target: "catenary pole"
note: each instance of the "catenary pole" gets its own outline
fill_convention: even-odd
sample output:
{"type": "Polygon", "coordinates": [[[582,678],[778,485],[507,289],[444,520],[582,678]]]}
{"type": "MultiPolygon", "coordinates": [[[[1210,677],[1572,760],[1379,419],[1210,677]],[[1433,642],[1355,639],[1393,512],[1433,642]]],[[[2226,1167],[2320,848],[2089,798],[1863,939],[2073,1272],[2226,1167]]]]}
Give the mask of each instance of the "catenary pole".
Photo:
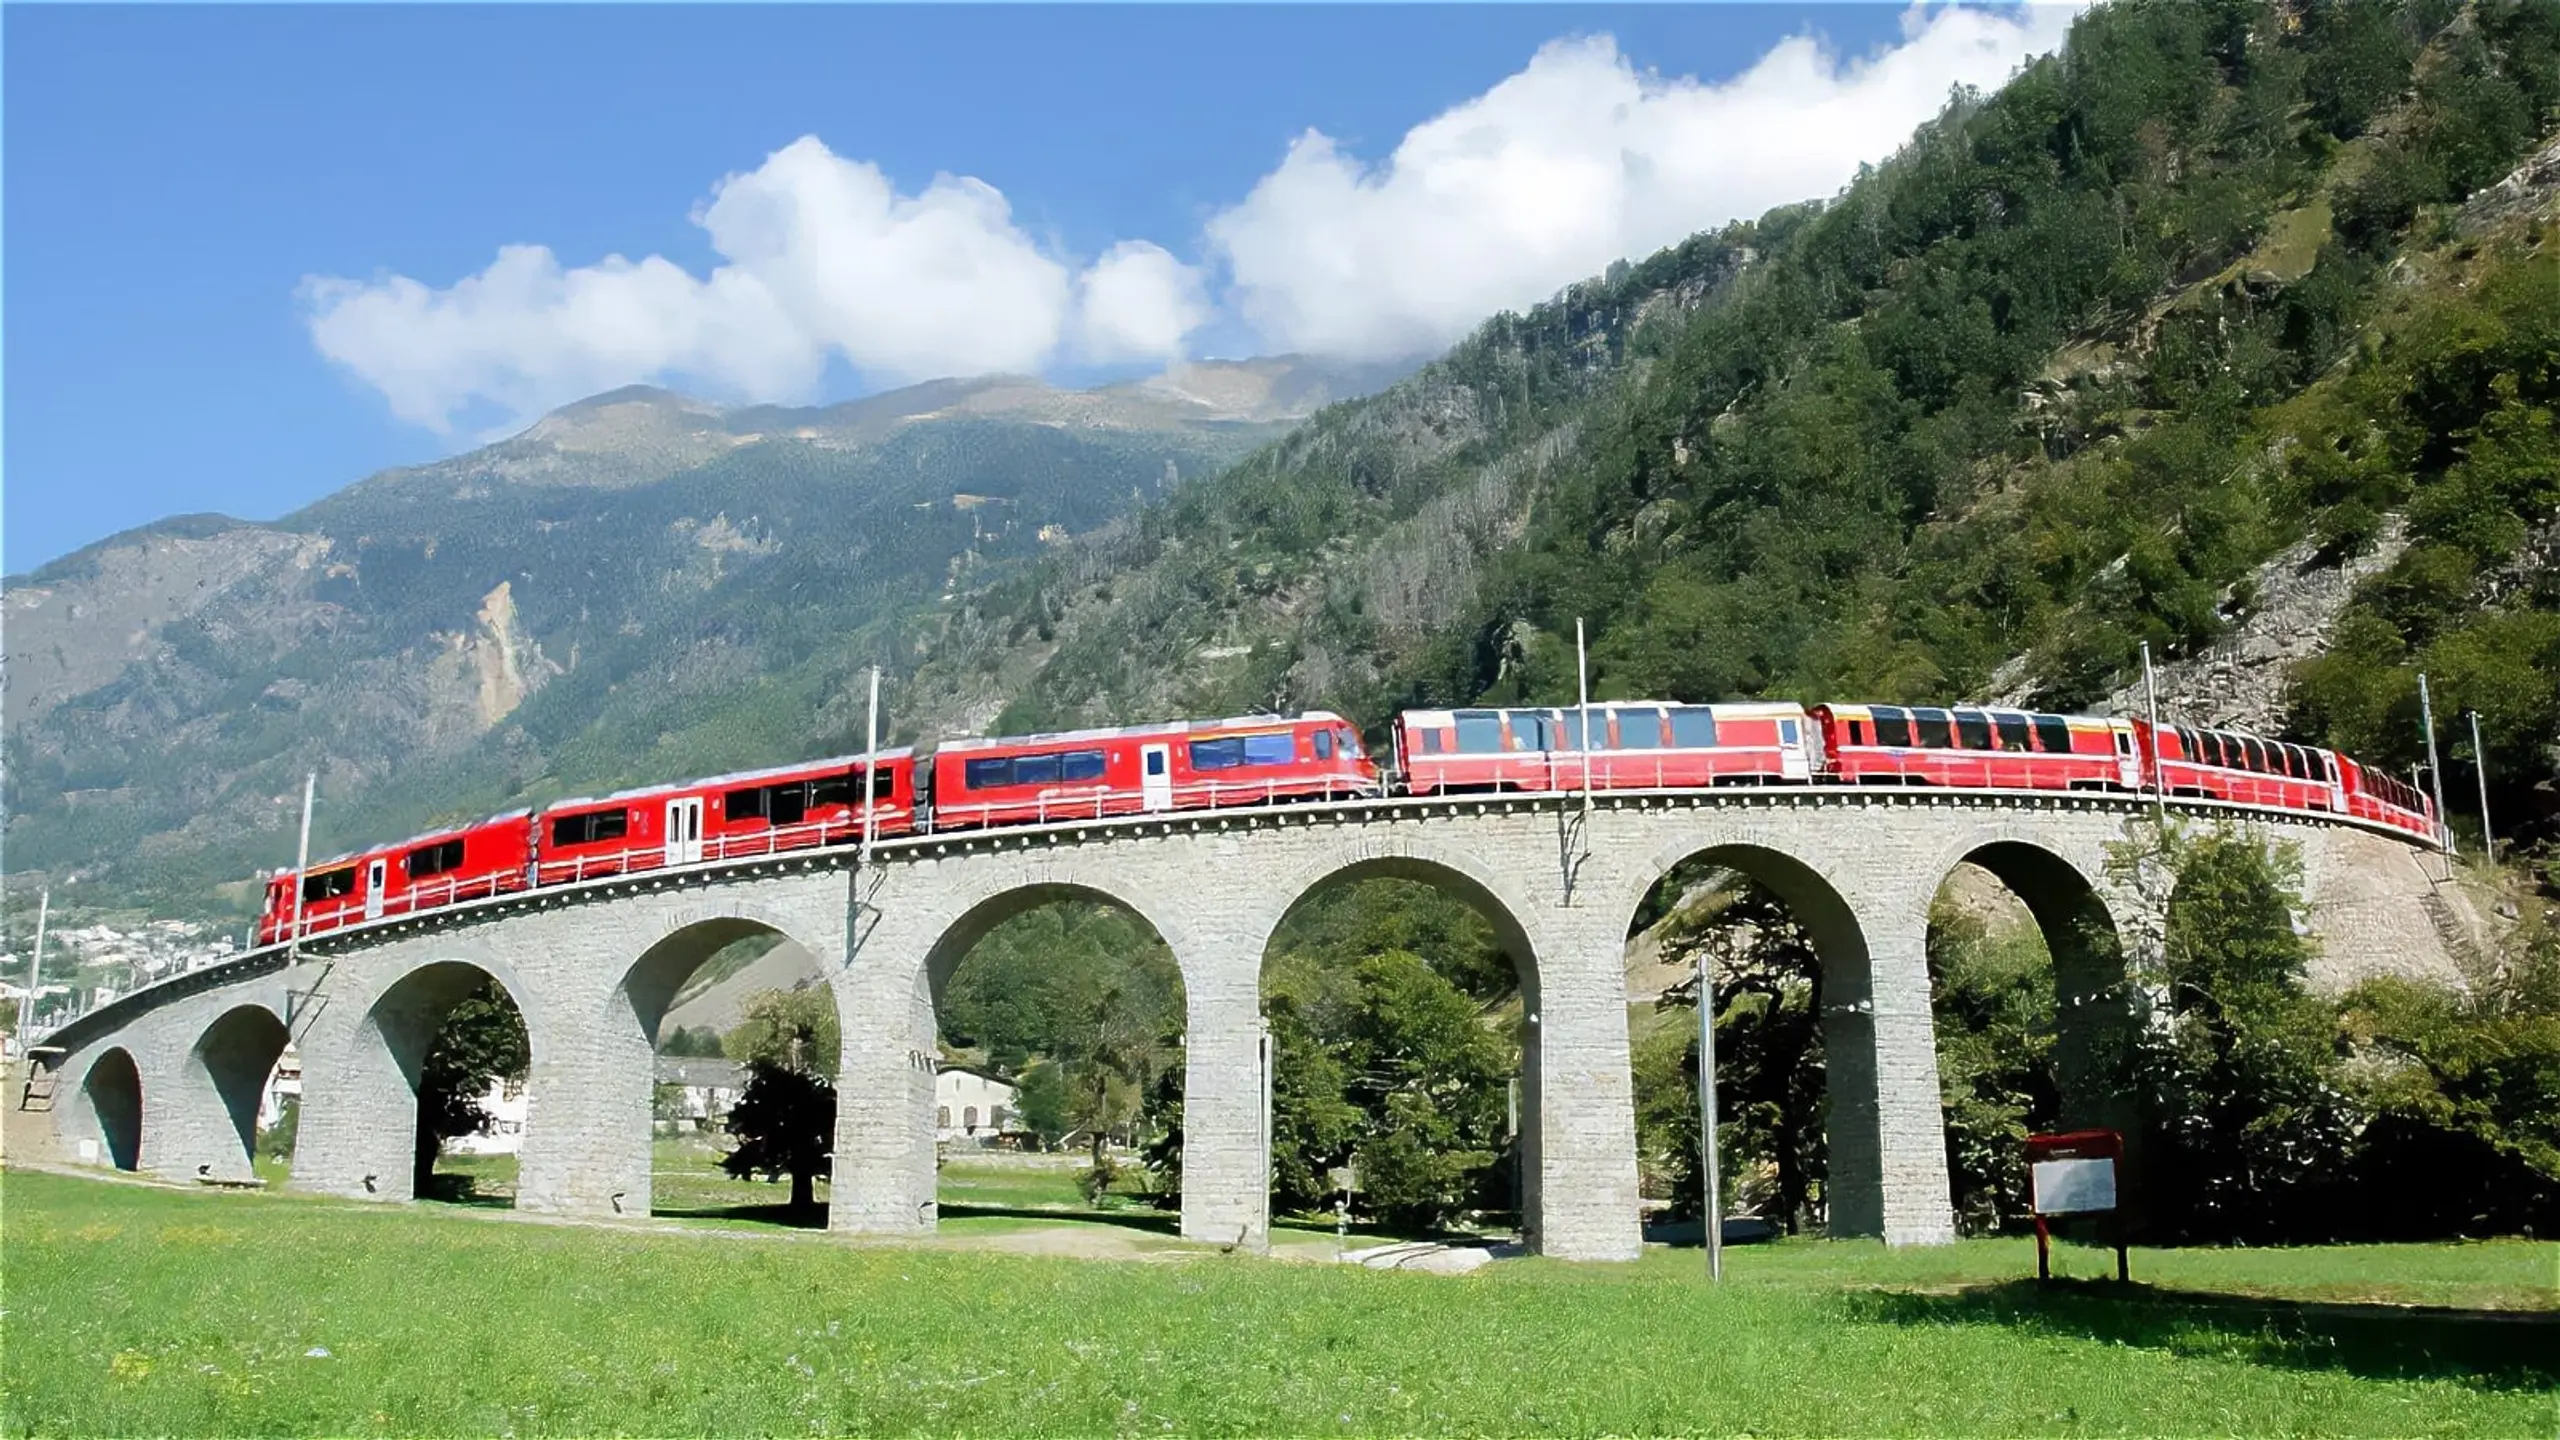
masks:
{"type": "Polygon", "coordinates": [[[1588,846],[1588,830],[1591,808],[1591,747],[1587,655],[1583,620],[1577,616],[1576,627],[1580,734],[1578,744],[1581,755],[1582,818],[1584,827],[1584,844],[1588,846]]]}
{"type": "Polygon", "coordinates": [[[49,886],[40,891],[39,911],[29,972],[27,1005],[17,1028],[22,1037],[33,1034],[35,1012],[41,993],[41,964],[49,917],[49,886]]]}
{"type": "Polygon", "coordinates": [[[1712,978],[1706,950],[1702,946],[1697,955],[1698,1006],[1700,1019],[1699,1070],[1702,1157],[1704,1169],[1702,1224],[1710,1281],[1720,1282],[1722,1270],[1720,1159],[1716,1119],[1717,1107],[1712,978]]]}
{"type": "Polygon", "coordinates": [[[876,801],[875,776],[879,721],[880,669],[875,663],[870,672],[864,767],[863,806],[863,838],[858,864],[867,865],[876,835],[876,801]]]}
{"type": "Polygon", "coordinates": [[[2151,732],[2151,763],[2156,819],[2165,830],[2165,780],[2160,762],[2161,752],[2160,726],[2154,674],[2149,643],[2145,641],[2141,646],[2146,706],[2146,719],[2151,732]]]}
{"type": "Polygon", "coordinates": [[[2417,677],[2426,745],[2430,787],[2435,807],[2435,821],[2439,828],[2439,841],[2444,854],[2451,856],[2455,851],[2446,818],[2435,732],[2433,727],[2430,691],[2425,673],[2421,671],[2417,677]]]}
{"type": "Polygon", "coordinates": [[[2490,813],[2486,757],[2479,730],[2479,713],[2475,710],[2468,712],[2473,748],[2483,830],[2483,854],[2494,864],[2496,853],[2490,813]]]}
{"type": "Polygon", "coordinates": [[[290,928],[288,940],[292,952],[298,955],[302,935],[311,823],[316,787],[316,771],[307,773],[302,804],[290,928]]]}

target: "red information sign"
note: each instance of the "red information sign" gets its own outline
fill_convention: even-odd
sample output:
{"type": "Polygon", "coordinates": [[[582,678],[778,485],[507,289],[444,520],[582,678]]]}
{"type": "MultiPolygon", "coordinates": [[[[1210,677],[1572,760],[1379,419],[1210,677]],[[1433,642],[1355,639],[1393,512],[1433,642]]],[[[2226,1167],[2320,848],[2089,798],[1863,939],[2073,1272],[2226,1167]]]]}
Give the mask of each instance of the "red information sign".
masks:
{"type": "Polygon", "coordinates": [[[2025,1147],[2030,1170],[2031,1206],[2037,1235],[2039,1280],[2050,1279],[2050,1215],[2101,1214],[2110,1215],[2117,1259],[2117,1279],[2124,1282],[2130,1275],[2119,1210],[2118,1168],[2122,1157],[2122,1137],[2118,1132],[2100,1129],[2030,1136],[2025,1147]]]}

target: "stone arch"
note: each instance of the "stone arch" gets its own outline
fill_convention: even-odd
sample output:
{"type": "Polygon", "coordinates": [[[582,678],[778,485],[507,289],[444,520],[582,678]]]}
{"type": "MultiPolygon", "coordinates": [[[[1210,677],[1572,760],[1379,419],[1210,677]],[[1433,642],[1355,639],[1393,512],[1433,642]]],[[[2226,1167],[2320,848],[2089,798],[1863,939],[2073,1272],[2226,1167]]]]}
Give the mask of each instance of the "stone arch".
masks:
{"type": "Polygon", "coordinates": [[[1654,851],[1614,908],[1620,937],[1633,936],[1645,902],[1683,867],[1712,866],[1735,872],[1770,892],[1804,930],[1819,966],[1819,1023],[1825,1072],[1827,1173],[1823,1188],[1826,1229],[1833,1235],[1887,1234],[1879,1056],[1875,1022],[1874,958],[1868,928],[1840,881],[1803,857],[1759,839],[1707,835],[1681,838],[1654,851]]]}
{"type": "Polygon", "coordinates": [[[291,1038],[283,1020],[264,1004],[252,1002],[234,1006],[208,1024],[188,1052],[178,1080],[182,1093],[176,1103],[192,1112],[190,1129],[200,1128],[210,1133],[189,1136],[203,1153],[196,1166],[204,1173],[240,1178],[252,1173],[258,1120],[268,1082],[291,1038]]]}
{"type": "MultiPolygon", "coordinates": [[[[604,1199],[611,1212],[647,1216],[654,1208],[654,1128],[652,1116],[656,1047],[664,1020],[682,986],[718,952],[737,941],[765,934],[800,947],[814,958],[821,952],[774,918],[735,913],[704,918],[666,932],[629,963],[608,996],[597,1030],[599,1068],[594,1083],[607,1093],[584,1098],[582,1122],[597,1129],[596,1145],[615,1157],[604,1199]]],[[[819,967],[817,987],[842,1018],[841,1001],[819,967]]],[[[841,1069],[842,1053],[828,1058],[831,1075],[841,1069]]]]}
{"type": "MultiPolygon", "coordinates": [[[[412,950],[364,993],[348,978],[348,990],[335,996],[335,1005],[361,1005],[358,1014],[331,1026],[340,1041],[306,1057],[304,1114],[298,1139],[294,1186],[368,1199],[413,1200],[420,1082],[424,1064],[452,1007],[483,980],[494,980],[522,1016],[536,1066],[553,1047],[548,1017],[515,970],[473,943],[447,941],[412,950]]],[[[530,1155],[543,1123],[538,1097],[528,1105],[524,1152],[530,1155]]]]}
{"type": "MultiPolygon", "coordinates": [[[[1118,910],[1152,933],[1173,960],[1175,993],[1171,998],[1180,1008],[1182,1035],[1190,1033],[1198,962],[1185,923],[1175,908],[1140,896],[1110,877],[1084,874],[1053,875],[992,887],[942,928],[926,951],[915,986],[918,1042],[940,1053],[943,1013],[949,1003],[951,986],[960,969],[981,944],[1007,923],[1061,902],[1079,902],[1118,910]]],[[[913,1118],[930,1133],[939,1127],[935,1085],[929,1070],[921,1099],[913,1118]]],[[[981,1112],[967,1106],[964,1128],[981,1112]]],[[[1184,1082],[1189,1084],[1189,1067],[1184,1065],[1184,1082]]]]}
{"type": "Polygon", "coordinates": [[[117,1170],[132,1171],[140,1169],[144,1093],[139,1069],[131,1052],[119,1045],[103,1052],[89,1065],[81,1088],[101,1141],[101,1157],[117,1170]]]}
{"type": "MultiPolygon", "coordinates": [[[[1541,951],[1531,923],[1536,912],[1514,886],[1464,849],[1440,846],[1406,834],[1322,855],[1279,881],[1270,891],[1274,904],[1249,930],[1255,941],[1250,952],[1256,1009],[1260,1011],[1273,942],[1289,917],[1326,892],[1368,880],[1401,880],[1429,887],[1457,900],[1484,921],[1512,966],[1521,999],[1518,1129],[1512,1155],[1521,1233],[1530,1248],[1539,1248],[1548,1231],[1544,1171],[1547,1100],[1544,1084],[1546,1028],[1542,1022],[1541,951]]],[[[1267,1209],[1273,1182],[1271,1155],[1260,1153],[1255,1192],[1267,1209]]]]}
{"type": "Polygon", "coordinates": [[[2131,1036],[2132,1014],[2121,899],[2104,880],[2047,843],[2004,835],[1969,837],[1947,849],[1928,873],[1928,897],[1932,901],[1960,865],[1970,864],[1990,873],[2022,903],[2034,919],[2053,962],[2056,1029],[2056,1075],[2063,1125],[2126,1127],[2119,1074],[2131,1036]]]}

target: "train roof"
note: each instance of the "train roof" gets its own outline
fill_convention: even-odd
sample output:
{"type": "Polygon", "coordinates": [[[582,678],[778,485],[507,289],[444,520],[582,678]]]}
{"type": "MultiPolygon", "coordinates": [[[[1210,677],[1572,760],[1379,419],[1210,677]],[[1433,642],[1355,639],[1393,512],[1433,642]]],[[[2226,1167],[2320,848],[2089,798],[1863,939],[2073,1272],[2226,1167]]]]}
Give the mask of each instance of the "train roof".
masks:
{"type": "Polygon", "coordinates": [[[1329,711],[1309,711],[1294,715],[1267,714],[1207,720],[1181,720],[1132,726],[1109,727],[1002,737],[966,737],[941,742],[936,753],[964,753],[1004,746],[1065,744],[1101,740],[1194,734],[1230,729],[1306,723],[1349,723],[1344,717],[1329,711]]]}
{"type": "Polygon", "coordinates": [[[1935,705],[1895,705],[1871,702],[1823,702],[1813,708],[1835,715],[1870,716],[1877,710],[1897,710],[1909,713],[1931,711],[1951,714],[1958,711],[1989,716],[2058,719],[2068,724],[2085,727],[2111,728],[2118,722],[2112,717],[2068,714],[2060,712],[2039,711],[2013,706],[1970,704],[1935,705]]]}
{"type": "MultiPolygon", "coordinates": [[[[565,809],[620,802],[705,788],[734,786],[756,781],[862,764],[866,757],[860,753],[807,760],[794,763],[633,788],[598,796],[562,798],[542,807],[545,816],[565,809]]],[[[898,747],[875,752],[870,756],[874,764],[884,764],[913,756],[913,747],[898,747]]]]}

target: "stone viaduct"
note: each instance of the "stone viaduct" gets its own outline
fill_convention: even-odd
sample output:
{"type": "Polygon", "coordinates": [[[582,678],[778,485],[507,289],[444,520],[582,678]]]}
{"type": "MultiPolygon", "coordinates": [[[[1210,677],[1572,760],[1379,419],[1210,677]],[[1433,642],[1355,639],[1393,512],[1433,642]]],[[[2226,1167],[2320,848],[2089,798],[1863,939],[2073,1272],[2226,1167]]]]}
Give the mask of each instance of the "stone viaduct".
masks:
{"type": "MultiPolygon", "coordinates": [[[[936,1221],[932,1097],[937,1001],[963,955],[1006,917],[1069,895],[1117,903],[1151,924],[1179,964],[1187,1009],[1181,1232],[1198,1240],[1262,1246],[1268,1227],[1260,1007],[1264,954],[1284,914],[1321,888],[1375,875],[1419,879],[1463,898],[1488,920],[1518,968],[1523,995],[1523,1218],[1532,1248],[1561,1258],[1624,1259],[1638,1253],[1639,1202],[1623,952],[1640,905],[1675,865],[1705,859],[1761,880],[1808,926],[1824,965],[1832,1230],[1904,1245],[1952,1236],[1925,938],[1931,901],[1954,866],[1970,861],[1997,874],[2032,910],[2056,954],[2063,1054],[2087,1053],[2087,1029],[2123,1012],[2126,965],[2158,948],[2166,897],[2110,859],[2151,821],[2149,800],[2080,794],[1809,788],[1554,797],[1475,796],[1181,813],[883,841],[863,863],[852,849],[807,851],[618,877],[397,918],[258,953],[142,990],[55,1032],[50,1111],[10,1114],[12,1150],[45,1149],[177,1178],[245,1178],[260,1094],[291,1026],[305,1075],[293,1188],[389,1201],[409,1200],[416,1076],[444,1012],[485,973],[505,987],[527,1022],[532,1062],[517,1204],[527,1210],[642,1216],[650,1213],[652,1040],[677,988],[719,947],[758,930],[786,936],[819,958],[843,1034],[830,1227],[866,1235],[926,1232],[936,1221]]],[[[2226,820],[2301,846],[2324,987],[2377,971],[2445,971],[2427,856],[2396,837],[2344,823],[2207,803],[2177,804],[2189,820],[2226,820]]],[[[2105,1109],[2065,1064],[2065,1105],[2088,1117],[2105,1109]]]]}

